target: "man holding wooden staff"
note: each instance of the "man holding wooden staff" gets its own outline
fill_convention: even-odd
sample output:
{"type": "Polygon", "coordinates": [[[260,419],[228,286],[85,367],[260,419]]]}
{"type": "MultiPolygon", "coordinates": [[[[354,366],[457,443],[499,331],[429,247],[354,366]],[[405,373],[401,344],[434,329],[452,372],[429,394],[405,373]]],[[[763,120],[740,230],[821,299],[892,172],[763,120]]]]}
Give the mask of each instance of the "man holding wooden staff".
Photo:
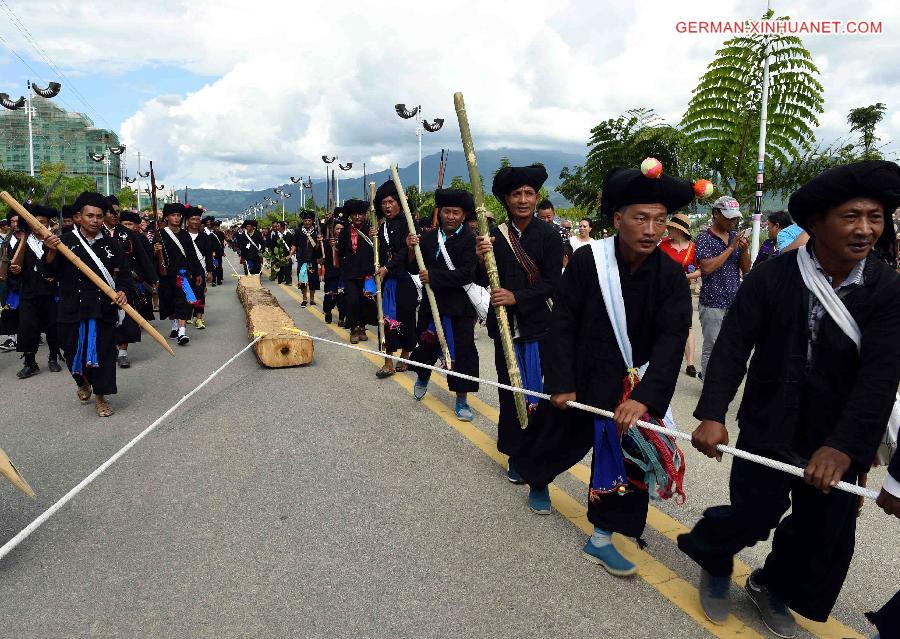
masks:
{"type": "Polygon", "coordinates": [[[167,225],[159,230],[154,248],[160,276],[159,283],[160,318],[168,317],[171,322],[170,338],[176,339],[179,346],[186,346],[190,340],[185,331],[186,321],[191,319],[198,302],[193,286],[199,286],[203,280],[204,268],[198,258],[196,250],[188,232],[181,228],[182,218],[187,211],[181,203],[167,203],[162,211],[167,225]]]}
{"type": "MultiPolygon", "coordinates": [[[[384,318],[385,351],[388,356],[400,349],[402,358],[408,359],[411,351],[416,345],[416,309],[418,301],[417,289],[408,270],[408,260],[411,253],[405,241],[409,233],[408,223],[401,213],[400,199],[393,180],[388,180],[379,187],[375,194],[374,205],[377,217],[385,219],[379,229],[379,274],[382,284],[382,299],[384,318]]],[[[384,366],[375,374],[381,379],[407,370],[407,365],[403,363],[394,364],[393,360],[385,358],[384,366]]]]}
{"type": "MultiPolygon", "coordinates": [[[[510,221],[493,228],[489,236],[478,236],[476,250],[480,264],[478,277],[486,284],[487,276],[484,266],[484,255],[493,247],[502,288],[491,291],[491,307],[506,306],[512,332],[517,359],[525,388],[539,392],[543,390],[541,363],[543,344],[548,334],[551,314],[551,299],[559,282],[563,252],[563,242],[552,226],[536,218],[535,213],[540,188],[548,177],[543,165],[501,168],[494,178],[492,192],[507,210],[510,221]]],[[[497,446],[500,452],[513,456],[529,437],[528,430],[522,429],[517,415],[513,393],[499,390],[500,409],[497,446]]],[[[509,385],[510,379],[500,338],[496,316],[492,309],[487,318],[488,333],[495,343],[494,352],[498,381],[509,385]]],[[[529,506],[536,512],[550,514],[549,492],[546,486],[533,488],[529,496],[529,506]]],[[[506,471],[509,482],[518,484],[525,483],[511,463],[506,471]]],[[[527,401],[532,408],[537,401],[528,396],[527,401]]]]}
{"type": "Polygon", "coordinates": [[[83,404],[88,403],[93,392],[95,396],[95,407],[98,417],[108,417],[114,412],[105,396],[117,393],[116,380],[116,361],[115,328],[121,321],[124,314],[115,305],[123,306],[127,302],[125,290],[131,286],[131,276],[118,241],[102,234],[104,216],[110,206],[109,201],[98,193],[85,192],[79,195],[73,206],[78,218],[77,227],[59,237],[50,234],[43,242],[46,248],[42,260],[45,274],[59,281],[60,302],[58,307],[57,326],[59,338],[69,370],[78,387],[76,395],[83,404]],[[59,244],[64,244],[92,270],[105,280],[117,293],[114,305],[104,293],[70,262],[57,256],[59,244]]]}

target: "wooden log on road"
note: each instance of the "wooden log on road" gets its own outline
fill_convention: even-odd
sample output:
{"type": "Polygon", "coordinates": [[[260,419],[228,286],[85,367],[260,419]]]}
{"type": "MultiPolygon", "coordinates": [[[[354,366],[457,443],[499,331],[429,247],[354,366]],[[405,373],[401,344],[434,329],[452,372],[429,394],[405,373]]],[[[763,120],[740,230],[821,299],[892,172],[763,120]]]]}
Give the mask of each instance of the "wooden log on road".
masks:
{"type": "Polygon", "coordinates": [[[251,339],[261,332],[266,334],[254,347],[254,351],[260,364],[269,368],[278,368],[307,365],[313,361],[314,349],[312,339],[306,334],[296,328],[292,319],[281,307],[274,295],[261,283],[259,275],[240,276],[237,288],[237,294],[245,310],[247,321],[248,334],[251,339]]]}

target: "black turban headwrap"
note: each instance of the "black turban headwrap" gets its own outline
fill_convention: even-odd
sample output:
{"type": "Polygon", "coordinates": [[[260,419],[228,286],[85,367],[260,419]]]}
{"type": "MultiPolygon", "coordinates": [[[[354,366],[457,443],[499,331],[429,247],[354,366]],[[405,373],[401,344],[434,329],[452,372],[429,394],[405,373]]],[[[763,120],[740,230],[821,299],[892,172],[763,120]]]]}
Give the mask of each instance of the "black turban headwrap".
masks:
{"type": "Polygon", "coordinates": [[[107,197],[110,203],[110,205],[120,206],[120,203],[118,199],[115,195],[109,195],[107,197]]]}
{"type": "Polygon", "coordinates": [[[122,211],[119,217],[121,222],[130,222],[138,224],[140,223],[141,219],[139,214],[135,212],[131,211],[122,211]]]}
{"type": "Polygon", "coordinates": [[[893,214],[900,204],[900,168],[896,163],[882,160],[866,160],[836,167],[823,172],[808,182],[790,197],[788,208],[790,215],[796,223],[809,232],[809,220],[813,213],[823,213],[856,197],[869,197],[881,203],[884,210],[884,229],[874,248],[877,255],[888,263],[896,263],[895,227],[893,221],[893,214]]]}
{"type": "Polygon", "coordinates": [[[606,175],[603,184],[600,211],[602,215],[611,219],[614,213],[623,207],[633,204],[662,204],[670,214],[685,206],[693,200],[694,196],[693,188],[690,182],[663,174],[656,178],[648,178],[637,168],[612,168],[606,175]]]}
{"type": "Polygon", "coordinates": [[[63,204],[61,208],[61,218],[71,218],[74,212],[72,205],[63,204]]]}
{"type": "Polygon", "coordinates": [[[73,212],[77,213],[82,211],[85,206],[92,206],[100,209],[105,213],[110,211],[110,201],[104,196],[95,192],[82,192],[78,196],[73,204],[73,212]]]}
{"type": "Polygon", "coordinates": [[[304,210],[301,214],[301,219],[304,220],[309,219],[314,220],[315,218],[315,212],[311,210],[304,210]]]}
{"type": "Polygon", "coordinates": [[[475,206],[473,197],[471,193],[463,189],[437,189],[435,192],[435,201],[436,205],[439,209],[445,207],[457,207],[462,209],[466,214],[467,219],[475,213],[475,206]]]}
{"type": "Polygon", "coordinates": [[[259,222],[255,219],[248,219],[243,222],[241,226],[244,228],[248,226],[257,227],[259,222]]]}
{"type": "MultiPolygon", "coordinates": [[[[344,202],[343,209],[344,214],[348,217],[354,214],[361,213],[365,214],[368,210],[368,204],[362,200],[356,199],[351,199],[344,202]]],[[[376,193],[375,203],[376,201],[376,211],[378,210],[380,201],[376,193]]],[[[396,190],[394,190],[394,194],[396,195],[396,190]]]]}
{"type": "Polygon", "coordinates": [[[185,216],[186,218],[197,217],[203,217],[204,211],[203,209],[199,207],[187,206],[185,216]]]}
{"type": "MultiPolygon", "coordinates": [[[[399,195],[393,180],[388,180],[377,188],[374,200],[374,205],[377,217],[380,218],[384,216],[381,207],[382,200],[387,197],[391,197],[400,205],[400,200],[399,195]]],[[[346,213],[346,201],[344,205],[346,213]]]]}
{"type": "Polygon", "coordinates": [[[48,220],[57,217],[57,210],[51,207],[33,203],[26,203],[24,208],[35,217],[39,216],[48,218],[48,220]]]}
{"type": "Polygon", "coordinates": [[[523,186],[531,186],[535,191],[539,191],[548,177],[546,170],[542,165],[537,164],[525,167],[505,167],[500,169],[495,176],[492,185],[492,194],[506,207],[505,197],[513,191],[523,186]]]}

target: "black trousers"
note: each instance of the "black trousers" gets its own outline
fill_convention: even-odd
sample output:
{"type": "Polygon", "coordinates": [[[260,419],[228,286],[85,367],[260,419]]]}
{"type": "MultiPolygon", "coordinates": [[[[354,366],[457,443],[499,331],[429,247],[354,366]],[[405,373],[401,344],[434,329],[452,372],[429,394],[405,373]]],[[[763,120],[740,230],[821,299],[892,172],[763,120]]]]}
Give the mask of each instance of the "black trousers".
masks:
{"type": "Polygon", "coordinates": [[[203,315],[205,311],[206,285],[207,285],[206,274],[204,273],[200,284],[198,285],[192,281],[191,283],[192,289],[199,303],[198,305],[194,306],[192,310],[194,315],[203,315]]]}
{"type": "MultiPolygon", "coordinates": [[[[575,409],[559,410],[546,400],[542,400],[529,421],[528,438],[511,457],[511,463],[531,487],[543,487],[583,459],[594,446],[594,416],[575,409]]],[[[596,527],[609,532],[616,532],[624,536],[639,538],[644,533],[649,505],[649,495],[647,491],[636,488],[631,480],[644,483],[643,471],[626,459],[625,468],[629,485],[626,494],[613,493],[600,495],[588,501],[588,520],[596,527]]],[[[594,465],[592,460],[591,466],[593,479],[594,465]]]]}
{"type": "MultiPolygon", "coordinates": [[[[451,316],[451,324],[453,332],[454,352],[453,371],[472,376],[477,377],[479,373],[479,357],[475,342],[475,318],[462,316],[451,316]]],[[[430,344],[420,340],[408,359],[432,366],[443,353],[440,344],[436,341],[430,344]]],[[[452,376],[448,376],[447,381],[450,392],[477,392],[479,388],[479,383],[452,376]]],[[[420,311],[417,331],[420,335],[426,330],[431,319],[431,312],[424,306],[420,311]]],[[[416,372],[419,378],[426,382],[431,377],[431,370],[410,366],[410,370],[416,372]]]]}
{"type": "Polygon", "coordinates": [[[193,308],[187,301],[185,294],[181,287],[177,283],[176,276],[168,275],[160,278],[158,291],[160,307],[160,319],[168,318],[172,319],[187,320],[191,318],[193,313],[193,308]]]}
{"type": "Polygon", "coordinates": [[[20,300],[18,319],[17,351],[24,353],[36,353],[39,347],[41,333],[46,335],[48,348],[51,354],[59,352],[59,343],[56,322],[58,304],[55,297],[42,295],[36,297],[20,300]]]}
{"type": "MultiPolygon", "coordinates": [[[[306,285],[309,291],[319,291],[321,282],[319,276],[318,263],[314,261],[307,263],[307,283],[306,285]]],[[[298,285],[300,282],[300,273],[303,263],[298,261],[297,268],[298,285]]]]}
{"type": "MultiPolygon", "coordinates": [[[[691,532],[678,536],[678,546],[708,572],[718,576],[730,575],[733,568],[733,556],[741,550],[767,539],[774,528],[773,544],[764,566],[764,583],[794,611],[814,621],[825,621],[833,608],[846,577],[854,549],[857,508],[857,497],[835,489],[827,495],[808,485],[801,479],[736,457],[733,462],[729,485],[731,504],[708,508],[691,532]],[[791,513],[782,519],[790,507],[791,513]]],[[[787,457],[767,451],[749,450],[755,453],[788,461],[787,457]]],[[[851,483],[856,481],[856,472],[851,470],[843,479],[851,483]]],[[[737,447],[744,448],[739,437],[737,447]]]]}
{"type": "MultiPolygon", "coordinates": [[[[115,343],[115,325],[97,319],[96,324],[96,344],[99,367],[95,368],[83,366],[83,375],[72,374],[73,379],[80,386],[84,380],[91,384],[94,394],[103,395],[109,395],[117,393],[116,378],[116,361],[117,351],[115,343]]],[[[78,345],[79,323],[57,323],[58,331],[61,344],[68,368],[71,373],[78,345]]]]}
{"type": "Polygon", "coordinates": [[[880,610],[874,613],[867,613],[867,617],[874,623],[879,632],[881,639],[900,639],[900,591],[898,591],[880,610]]]}
{"type": "Polygon", "coordinates": [[[292,281],[292,275],[293,265],[290,261],[281,267],[280,266],[277,276],[277,283],[284,283],[290,285],[292,281]]]}
{"type": "MultiPolygon", "coordinates": [[[[499,412],[497,449],[502,453],[513,456],[531,439],[531,429],[521,429],[516,410],[514,395],[509,391],[498,389],[500,408],[499,412]]],[[[494,353],[496,369],[499,383],[510,384],[509,375],[501,341],[498,337],[494,342],[494,353]]],[[[541,361],[545,361],[546,354],[543,340],[538,340],[541,361]]]]}
{"type": "Polygon", "coordinates": [[[344,316],[344,292],[338,293],[339,287],[342,287],[342,282],[337,278],[325,278],[323,309],[323,313],[328,313],[333,311],[337,307],[340,318],[344,316]]]}
{"type": "Polygon", "coordinates": [[[348,329],[360,328],[364,326],[363,313],[363,308],[365,304],[363,291],[364,281],[361,279],[351,279],[344,282],[344,316],[346,320],[346,325],[348,329]]]}
{"type": "Polygon", "coordinates": [[[217,284],[223,284],[224,272],[222,264],[222,260],[224,260],[223,256],[219,261],[219,265],[213,267],[212,273],[213,277],[213,282],[217,284]]]}

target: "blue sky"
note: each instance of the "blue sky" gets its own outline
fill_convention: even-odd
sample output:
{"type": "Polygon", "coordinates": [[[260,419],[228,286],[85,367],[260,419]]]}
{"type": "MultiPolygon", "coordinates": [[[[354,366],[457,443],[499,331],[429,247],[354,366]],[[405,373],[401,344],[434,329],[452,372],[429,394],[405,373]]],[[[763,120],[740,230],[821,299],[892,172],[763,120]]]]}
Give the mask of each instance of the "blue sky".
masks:
{"type": "MultiPolygon", "coordinates": [[[[544,148],[583,153],[591,126],[633,107],[651,107],[673,124],[680,119],[701,74],[726,36],[676,33],[676,22],[687,20],[740,20],[762,16],[765,0],[694,0],[689,3],[664,3],[648,0],[458,0],[451,11],[446,3],[370,0],[325,5],[305,0],[270,0],[250,6],[243,0],[150,0],[139,3],[112,3],[105,0],[48,0],[35,12],[35,0],[5,0],[0,5],[0,36],[47,80],[57,77],[5,11],[6,4],[70,81],[63,80],[62,106],[88,112],[98,125],[114,127],[132,152],[152,157],[167,181],[197,187],[260,188],[285,182],[289,174],[320,174],[322,153],[372,167],[413,163],[417,150],[413,124],[394,115],[394,103],[422,104],[427,118],[444,117],[447,123],[440,132],[423,136],[424,153],[460,147],[451,94],[464,91],[477,148],[544,148]],[[102,116],[86,108],[76,96],[72,83],[102,116]]],[[[900,37],[900,3],[884,0],[794,0],[775,3],[778,14],[798,19],[870,19],[884,22],[881,36],[812,36],[804,39],[822,73],[826,105],[816,137],[825,142],[848,136],[846,112],[853,107],[885,101],[889,112],[878,133],[884,141],[900,140],[900,37]]],[[[18,97],[31,73],[0,44],[0,89],[18,97]]]]}

